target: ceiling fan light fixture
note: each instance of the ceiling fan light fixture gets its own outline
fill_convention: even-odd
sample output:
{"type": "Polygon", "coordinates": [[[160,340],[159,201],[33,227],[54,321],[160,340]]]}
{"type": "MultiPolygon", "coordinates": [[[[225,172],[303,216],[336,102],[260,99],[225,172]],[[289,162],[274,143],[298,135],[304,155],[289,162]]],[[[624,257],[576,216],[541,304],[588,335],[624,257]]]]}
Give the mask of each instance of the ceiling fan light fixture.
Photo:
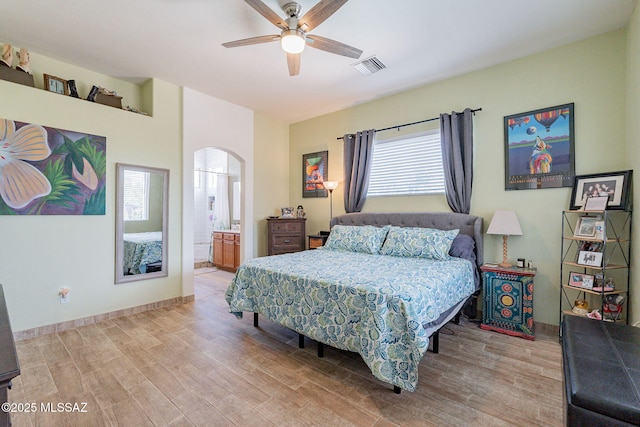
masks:
{"type": "Polygon", "coordinates": [[[304,49],[306,42],[306,36],[304,32],[298,29],[288,29],[282,31],[281,36],[281,46],[284,51],[291,54],[296,54],[301,53],[304,49]]]}

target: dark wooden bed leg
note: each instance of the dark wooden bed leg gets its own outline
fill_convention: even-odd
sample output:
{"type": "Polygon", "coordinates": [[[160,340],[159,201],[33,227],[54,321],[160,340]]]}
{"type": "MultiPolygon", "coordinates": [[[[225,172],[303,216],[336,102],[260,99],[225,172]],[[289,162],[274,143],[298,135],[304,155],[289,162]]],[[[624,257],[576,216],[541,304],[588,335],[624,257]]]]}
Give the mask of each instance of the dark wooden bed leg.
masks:
{"type": "Polygon", "coordinates": [[[320,342],[318,342],[318,357],[320,358],[324,357],[324,344],[320,342]]]}
{"type": "Polygon", "coordinates": [[[394,386],[394,393],[397,394],[401,394],[401,388],[397,386],[394,386]]]}
{"type": "Polygon", "coordinates": [[[439,331],[436,331],[432,336],[432,352],[436,354],[440,353],[439,352],[439,331]]]}
{"type": "Polygon", "coordinates": [[[461,311],[457,311],[459,312],[455,315],[454,320],[454,324],[459,325],[460,323],[461,311]]]}
{"type": "Polygon", "coordinates": [[[256,328],[259,326],[258,319],[258,313],[256,312],[254,312],[254,319],[253,323],[256,328]]]}
{"type": "Polygon", "coordinates": [[[304,348],[304,335],[299,333],[299,348],[302,349],[304,348]]]}

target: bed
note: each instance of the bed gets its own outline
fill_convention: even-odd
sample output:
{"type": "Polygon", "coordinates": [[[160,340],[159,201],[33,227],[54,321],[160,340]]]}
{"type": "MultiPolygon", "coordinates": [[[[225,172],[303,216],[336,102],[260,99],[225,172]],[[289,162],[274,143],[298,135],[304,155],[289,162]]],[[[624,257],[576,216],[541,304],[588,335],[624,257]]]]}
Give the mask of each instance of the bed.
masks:
{"type": "Polygon", "coordinates": [[[124,250],[123,272],[125,275],[142,274],[148,272],[149,266],[162,261],[162,232],[124,233],[124,240],[123,238],[124,250]]]}
{"type": "Polygon", "coordinates": [[[428,348],[430,337],[457,314],[469,297],[480,288],[478,269],[482,262],[482,218],[457,213],[351,213],[332,219],[332,232],[323,248],[289,254],[256,258],[241,264],[225,294],[230,312],[239,317],[245,312],[258,313],[309,338],[336,348],[359,353],[375,377],[394,386],[394,390],[414,391],[418,382],[418,363],[428,348]]]}

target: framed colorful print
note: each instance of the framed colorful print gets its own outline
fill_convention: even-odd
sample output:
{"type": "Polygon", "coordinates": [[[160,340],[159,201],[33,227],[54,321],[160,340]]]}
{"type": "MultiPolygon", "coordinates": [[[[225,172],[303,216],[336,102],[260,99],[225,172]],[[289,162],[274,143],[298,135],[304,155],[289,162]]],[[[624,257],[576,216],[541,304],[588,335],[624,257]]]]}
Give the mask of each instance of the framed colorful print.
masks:
{"type": "Polygon", "coordinates": [[[504,117],[505,161],[505,190],[517,190],[568,187],[573,185],[575,171],[574,158],[574,104],[570,103],[504,117]]]}
{"type": "Polygon", "coordinates": [[[106,203],[106,137],[68,130],[0,118],[0,144],[1,150],[0,215],[105,215],[106,203]]]}
{"type": "Polygon", "coordinates": [[[328,191],[324,188],[324,183],[328,178],[328,151],[304,154],[302,159],[303,179],[303,198],[320,197],[328,197],[328,191]]]}
{"type": "Polygon", "coordinates": [[[607,196],[609,197],[606,207],[609,210],[628,210],[631,196],[630,192],[631,188],[632,170],[621,171],[595,174],[576,176],[574,182],[570,204],[570,209],[573,210],[583,209],[588,198],[593,197],[607,196]]]}
{"type": "Polygon", "coordinates": [[[48,91],[53,92],[64,95],[69,95],[69,88],[67,80],[62,79],[57,77],[46,74],[43,74],[44,78],[44,88],[48,91]]]}

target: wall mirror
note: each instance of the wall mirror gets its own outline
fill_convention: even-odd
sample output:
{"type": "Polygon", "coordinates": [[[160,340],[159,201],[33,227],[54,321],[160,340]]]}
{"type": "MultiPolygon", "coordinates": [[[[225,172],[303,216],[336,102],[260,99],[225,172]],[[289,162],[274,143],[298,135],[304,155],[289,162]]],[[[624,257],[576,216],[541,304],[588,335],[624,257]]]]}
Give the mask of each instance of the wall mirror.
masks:
{"type": "Polygon", "coordinates": [[[169,182],[169,170],[125,164],[117,164],[116,232],[116,260],[115,283],[122,283],[168,276],[167,259],[168,190],[169,182]]]}

